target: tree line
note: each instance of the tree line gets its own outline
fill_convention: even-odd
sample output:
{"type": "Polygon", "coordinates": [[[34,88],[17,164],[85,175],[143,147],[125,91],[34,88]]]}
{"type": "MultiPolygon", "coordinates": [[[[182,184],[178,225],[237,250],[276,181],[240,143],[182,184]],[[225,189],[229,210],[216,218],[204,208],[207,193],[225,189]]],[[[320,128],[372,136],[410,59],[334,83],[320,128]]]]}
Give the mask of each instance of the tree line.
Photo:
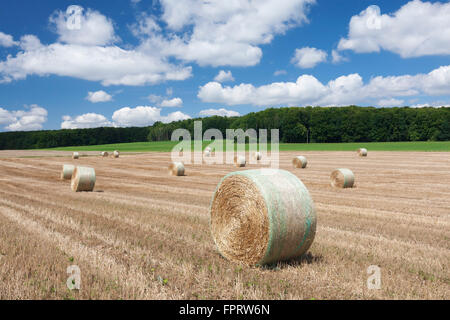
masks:
{"type": "Polygon", "coordinates": [[[22,132],[6,132],[0,133],[0,149],[25,149],[58,147],[152,141],[165,141],[170,140],[173,131],[180,128],[189,130],[194,138],[194,121],[202,120],[202,132],[212,128],[219,129],[225,138],[227,129],[256,129],[267,129],[270,137],[270,129],[279,129],[280,142],[288,143],[361,142],[420,141],[445,141],[450,140],[450,108],[411,108],[407,107],[397,108],[350,107],[307,107],[271,108],[237,117],[225,117],[215,116],[198,119],[190,119],[166,124],[158,122],[149,127],[115,128],[107,127],[103,128],[22,132]]]}

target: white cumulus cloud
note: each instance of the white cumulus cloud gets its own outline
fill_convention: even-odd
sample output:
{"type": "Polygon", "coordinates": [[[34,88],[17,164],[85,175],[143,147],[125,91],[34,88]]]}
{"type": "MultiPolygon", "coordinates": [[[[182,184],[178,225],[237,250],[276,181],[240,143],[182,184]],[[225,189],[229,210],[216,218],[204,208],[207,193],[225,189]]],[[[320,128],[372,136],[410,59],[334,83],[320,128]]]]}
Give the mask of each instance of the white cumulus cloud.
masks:
{"type": "Polygon", "coordinates": [[[106,102],[110,101],[112,100],[112,96],[106,92],[102,90],[94,92],[88,92],[88,96],[85,98],[89,101],[93,103],[106,102]]]}
{"type": "Polygon", "coordinates": [[[307,22],[307,12],[310,5],[314,4],[316,0],[275,0],[255,1],[249,0],[215,1],[191,0],[184,1],[174,0],[161,0],[163,14],[161,18],[162,22],[171,32],[167,33],[158,32],[155,27],[141,46],[149,51],[155,50],[166,56],[171,56],[184,61],[192,61],[202,66],[208,65],[215,66],[252,66],[258,64],[262,56],[261,45],[270,43],[276,35],[283,34],[289,29],[307,22]]]}
{"type": "Polygon", "coordinates": [[[199,88],[198,97],[205,102],[232,105],[248,104],[266,106],[287,104],[288,105],[327,105],[372,104],[380,101],[385,102],[399,102],[391,99],[398,99],[402,97],[412,97],[420,95],[432,95],[437,96],[450,94],[450,66],[442,66],[426,74],[391,76],[386,77],[378,76],[371,79],[368,83],[364,83],[362,78],[358,73],[339,77],[324,84],[311,75],[301,75],[296,82],[276,82],[258,87],[243,83],[232,87],[223,85],[217,82],[210,82],[199,88]]]}
{"type": "Polygon", "coordinates": [[[29,131],[38,130],[42,129],[43,125],[47,120],[48,113],[46,109],[34,104],[35,105],[27,106],[26,105],[25,110],[18,110],[10,111],[0,108],[0,125],[4,126],[4,129],[10,131],[29,131]]]}
{"type": "Polygon", "coordinates": [[[14,41],[12,36],[4,33],[0,31],[0,48],[1,46],[6,47],[11,47],[17,45],[18,43],[14,41]]]}
{"type": "Polygon", "coordinates": [[[358,53],[378,52],[381,50],[385,50],[393,52],[405,58],[433,55],[450,55],[450,3],[430,2],[425,2],[418,0],[413,0],[404,5],[397,11],[391,14],[381,14],[381,9],[377,6],[370,6],[358,15],[352,17],[349,26],[349,33],[347,37],[340,40],[338,47],[339,50],[351,50],[358,53]]]}
{"type": "Polygon", "coordinates": [[[318,49],[309,47],[305,47],[300,49],[296,49],[294,57],[293,57],[290,62],[301,68],[313,68],[320,63],[327,61],[327,54],[325,51],[318,49]]]}
{"type": "Polygon", "coordinates": [[[221,70],[219,72],[214,79],[214,81],[221,82],[221,83],[229,81],[231,82],[235,80],[233,76],[231,71],[227,71],[221,70]]]}
{"type": "Polygon", "coordinates": [[[199,113],[200,116],[214,116],[231,117],[240,116],[240,113],[235,111],[229,110],[222,108],[218,109],[211,109],[201,110],[199,113]]]}
{"type": "Polygon", "coordinates": [[[163,100],[160,105],[162,107],[182,107],[183,103],[183,100],[180,98],[174,98],[169,100],[167,99],[163,100]]]}
{"type": "Polygon", "coordinates": [[[114,122],[117,126],[127,127],[134,126],[148,126],[153,124],[154,122],[159,121],[166,123],[177,121],[181,120],[190,119],[190,116],[179,111],[171,113],[166,116],[161,116],[161,109],[159,108],[148,106],[139,106],[134,108],[126,107],[120,109],[114,112],[112,118],[114,122]]]}
{"type": "Polygon", "coordinates": [[[105,127],[109,127],[113,125],[106,117],[100,114],[92,113],[85,113],[87,114],[80,115],[73,118],[70,116],[63,116],[63,121],[61,124],[61,129],[75,129],[90,128],[105,127]]]}
{"type": "Polygon", "coordinates": [[[30,75],[46,76],[50,75],[67,76],[85,80],[101,82],[104,86],[115,85],[128,85],[132,86],[154,84],[169,80],[185,80],[191,76],[192,68],[188,66],[171,64],[155,50],[143,52],[139,47],[124,49],[111,44],[116,37],[111,31],[112,26],[111,21],[97,12],[88,10],[82,15],[81,30],[65,30],[64,13],[58,13],[51,19],[56,25],[56,30],[60,37],[60,41],[49,45],[43,45],[36,36],[30,35],[23,36],[20,43],[21,50],[14,56],[8,56],[5,61],[0,61],[0,82],[7,82],[24,79],[30,75]]]}
{"type": "Polygon", "coordinates": [[[97,11],[89,9],[85,10],[80,6],[70,6],[66,12],[57,11],[50,17],[50,21],[54,26],[59,37],[59,41],[67,44],[86,45],[94,45],[102,46],[114,43],[118,39],[115,35],[114,29],[112,21],[97,11]]]}

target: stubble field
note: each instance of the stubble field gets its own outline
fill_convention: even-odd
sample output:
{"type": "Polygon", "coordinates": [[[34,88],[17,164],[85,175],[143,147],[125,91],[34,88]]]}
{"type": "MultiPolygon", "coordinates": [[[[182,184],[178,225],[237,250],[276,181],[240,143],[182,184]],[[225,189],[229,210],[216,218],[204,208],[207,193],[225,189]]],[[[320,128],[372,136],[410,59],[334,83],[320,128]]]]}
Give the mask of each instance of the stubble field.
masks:
{"type": "Polygon", "coordinates": [[[229,172],[259,167],[255,164],[238,169],[230,165],[186,165],[186,177],[172,177],[167,174],[170,153],[124,154],[118,159],[91,156],[72,161],[69,152],[0,152],[0,299],[450,299],[450,153],[392,152],[372,152],[365,158],[358,158],[355,152],[281,152],[280,167],[296,174],[308,188],[315,203],[318,221],[316,238],[307,255],[299,259],[264,268],[251,268],[230,263],[219,255],[209,232],[209,205],[216,186],[222,177],[229,172]],[[59,180],[61,166],[66,163],[91,166],[96,170],[97,180],[94,193],[73,193],[69,182],[59,180]],[[332,189],[329,178],[332,170],[341,167],[352,169],[356,177],[356,187],[352,189],[332,189]],[[66,287],[67,275],[66,268],[75,264],[81,269],[81,290],[71,290],[66,287]],[[381,267],[381,290],[367,289],[367,268],[372,265],[381,267]],[[291,159],[300,153],[308,158],[308,169],[293,169],[291,159]]]}

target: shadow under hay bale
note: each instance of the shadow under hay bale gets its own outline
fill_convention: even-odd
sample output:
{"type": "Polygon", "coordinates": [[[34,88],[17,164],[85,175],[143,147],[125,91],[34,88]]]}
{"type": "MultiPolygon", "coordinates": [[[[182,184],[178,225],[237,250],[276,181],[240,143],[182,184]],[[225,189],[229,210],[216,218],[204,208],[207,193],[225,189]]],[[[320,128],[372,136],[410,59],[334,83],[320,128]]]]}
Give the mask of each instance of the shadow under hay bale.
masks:
{"type": "Polygon", "coordinates": [[[74,170],[72,175],[71,186],[72,190],[76,192],[81,192],[85,191],[89,192],[93,190],[95,186],[96,178],[95,170],[93,168],[77,166],[74,170]]]}
{"type": "Polygon", "coordinates": [[[302,156],[298,156],[294,158],[292,162],[293,162],[293,166],[296,168],[306,168],[307,164],[307,160],[306,157],[302,156]]]}
{"type": "Polygon", "coordinates": [[[283,170],[270,170],[270,175],[267,170],[248,170],[229,174],[222,179],[217,188],[212,201],[210,211],[210,223],[212,236],[220,253],[226,258],[234,262],[243,263],[247,265],[264,265],[292,259],[303,255],[309,248],[314,240],[316,228],[316,216],[313,201],[306,187],[295,175],[283,170]]]}
{"type": "Polygon", "coordinates": [[[331,183],[332,187],[341,188],[351,188],[354,186],[355,178],[353,173],[350,169],[340,168],[342,169],[337,169],[333,171],[330,178],[331,178],[331,183]]]}

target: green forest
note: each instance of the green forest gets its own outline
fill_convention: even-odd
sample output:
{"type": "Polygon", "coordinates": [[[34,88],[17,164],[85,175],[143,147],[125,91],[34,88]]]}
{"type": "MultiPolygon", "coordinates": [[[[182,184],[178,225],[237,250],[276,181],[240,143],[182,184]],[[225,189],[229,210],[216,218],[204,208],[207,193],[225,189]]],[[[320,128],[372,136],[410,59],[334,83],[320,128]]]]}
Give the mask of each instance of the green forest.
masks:
{"type": "Polygon", "coordinates": [[[215,116],[204,118],[184,120],[167,124],[157,122],[149,127],[116,128],[108,127],[103,128],[23,132],[6,132],[0,133],[0,150],[11,149],[30,149],[96,145],[133,142],[158,141],[165,141],[170,140],[173,131],[180,128],[189,129],[193,138],[194,121],[201,120],[203,132],[212,128],[219,129],[225,138],[226,129],[268,129],[270,139],[270,129],[279,129],[280,143],[303,143],[380,142],[415,141],[450,141],[450,108],[383,108],[348,106],[348,107],[306,107],[272,108],[238,117],[223,117],[215,116]]]}

